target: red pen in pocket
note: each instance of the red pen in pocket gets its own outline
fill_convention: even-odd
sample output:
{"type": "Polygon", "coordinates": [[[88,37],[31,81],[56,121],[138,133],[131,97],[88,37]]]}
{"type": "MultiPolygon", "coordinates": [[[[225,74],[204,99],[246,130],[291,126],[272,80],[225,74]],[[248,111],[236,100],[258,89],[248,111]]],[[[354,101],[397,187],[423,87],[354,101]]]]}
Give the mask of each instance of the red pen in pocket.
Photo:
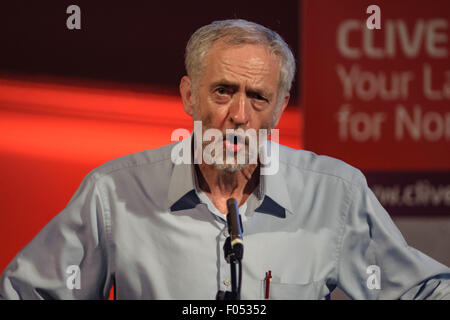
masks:
{"type": "Polygon", "coordinates": [[[267,273],[266,271],[265,286],[265,299],[269,299],[270,287],[270,283],[272,280],[271,270],[270,269],[267,273]]]}

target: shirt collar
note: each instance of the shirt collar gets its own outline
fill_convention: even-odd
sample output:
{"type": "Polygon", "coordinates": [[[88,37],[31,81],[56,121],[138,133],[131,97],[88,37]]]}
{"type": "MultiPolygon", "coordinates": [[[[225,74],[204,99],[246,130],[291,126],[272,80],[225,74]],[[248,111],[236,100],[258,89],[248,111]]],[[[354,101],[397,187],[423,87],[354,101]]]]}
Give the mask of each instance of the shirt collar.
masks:
{"type": "MultiPolygon", "coordinates": [[[[168,192],[168,203],[172,212],[182,210],[193,209],[201,202],[197,194],[199,192],[194,169],[192,153],[192,145],[193,133],[188,138],[181,141],[173,147],[182,149],[180,150],[189,150],[189,156],[184,159],[191,159],[190,163],[186,163],[174,164],[173,170],[170,180],[168,192]]],[[[276,216],[282,218],[286,216],[286,212],[293,213],[292,207],[285,179],[280,173],[268,175],[260,175],[260,183],[255,192],[256,197],[261,200],[261,204],[254,211],[276,216]]],[[[279,166],[279,159],[276,160],[279,166]]],[[[273,142],[269,141],[268,145],[273,142]]]]}
{"type": "MultiPolygon", "coordinates": [[[[174,164],[172,174],[170,180],[168,192],[168,203],[171,211],[185,210],[195,208],[196,205],[200,203],[200,200],[197,195],[196,188],[197,184],[195,174],[193,168],[192,145],[193,134],[173,146],[178,150],[183,150],[189,152],[185,159],[190,159],[190,163],[186,163],[174,164]]],[[[174,149],[171,150],[173,153],[174,149]]]]}
{"type": "Polygon", "coordinates": [[[260,175],[260,185],[262,190],[263,200],[259,207],[254,210],[257,212],[265,213],[284,218],[286,215],[286,211],[293,214],[293,212],[289,195],[287,188],[286,182],[279,173],[272,175],[260,175]]]}

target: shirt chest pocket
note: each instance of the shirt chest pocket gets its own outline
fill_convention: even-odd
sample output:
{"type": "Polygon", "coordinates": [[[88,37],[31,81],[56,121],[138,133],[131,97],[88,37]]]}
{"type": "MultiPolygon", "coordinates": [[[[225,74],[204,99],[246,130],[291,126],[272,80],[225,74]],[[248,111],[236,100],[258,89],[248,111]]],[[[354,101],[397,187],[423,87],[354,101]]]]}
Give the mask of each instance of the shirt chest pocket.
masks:
{"type": "Polygon", "coordinates": [[[318,281],[312,282],[305,284],[281,283],[282,282],[271,281],[267,291],[266,285],[266,281],[263,281],[262,288],[262,295],[263,299],[265,298],[268,290],[268,299],[273,300],[313,300],[324,299],[326,294],[323,290],[323,281],[318,281]]]}

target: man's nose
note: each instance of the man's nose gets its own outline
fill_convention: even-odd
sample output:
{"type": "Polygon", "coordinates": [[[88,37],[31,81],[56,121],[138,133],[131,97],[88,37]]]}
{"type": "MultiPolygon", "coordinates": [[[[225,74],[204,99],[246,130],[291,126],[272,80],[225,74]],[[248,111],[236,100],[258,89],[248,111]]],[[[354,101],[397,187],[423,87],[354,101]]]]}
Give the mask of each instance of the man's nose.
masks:
{"type": "Polygon", "coordinates": [[[249,120],[249,109],[248,100],[245,94],[241,94],[236,97],[237,99],[234,101],[230,107],[230,120],[238,127],[244,127],[248,124],[249,120]]]}

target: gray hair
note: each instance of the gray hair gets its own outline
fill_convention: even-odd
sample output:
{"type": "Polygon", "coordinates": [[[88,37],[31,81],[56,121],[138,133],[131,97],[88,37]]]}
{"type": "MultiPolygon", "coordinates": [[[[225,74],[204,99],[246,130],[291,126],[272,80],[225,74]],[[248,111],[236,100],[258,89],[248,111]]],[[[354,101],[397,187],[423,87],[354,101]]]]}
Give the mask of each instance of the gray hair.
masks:
{"type": "Polygon", "coordinates": [[[230,45],[253,44],[258,44],[266,46],[269,50],[271,54],[275,54],[280,60],[280,74],[278,88],[278,99],[277,108],[280,107],[284,94],[290,91],[295,73],[295,59],[289,47],[279,34],[261,25],[248,21],[240,19],[227,20],[215,21],[198,29],[190,38],[186,47],[185,60],[185,65],[188,76],[192,79],[194,93],[197,89],[197,84],[204,67],[204,60],[210,49],[215,42],[220,39],[230,45]]]}

